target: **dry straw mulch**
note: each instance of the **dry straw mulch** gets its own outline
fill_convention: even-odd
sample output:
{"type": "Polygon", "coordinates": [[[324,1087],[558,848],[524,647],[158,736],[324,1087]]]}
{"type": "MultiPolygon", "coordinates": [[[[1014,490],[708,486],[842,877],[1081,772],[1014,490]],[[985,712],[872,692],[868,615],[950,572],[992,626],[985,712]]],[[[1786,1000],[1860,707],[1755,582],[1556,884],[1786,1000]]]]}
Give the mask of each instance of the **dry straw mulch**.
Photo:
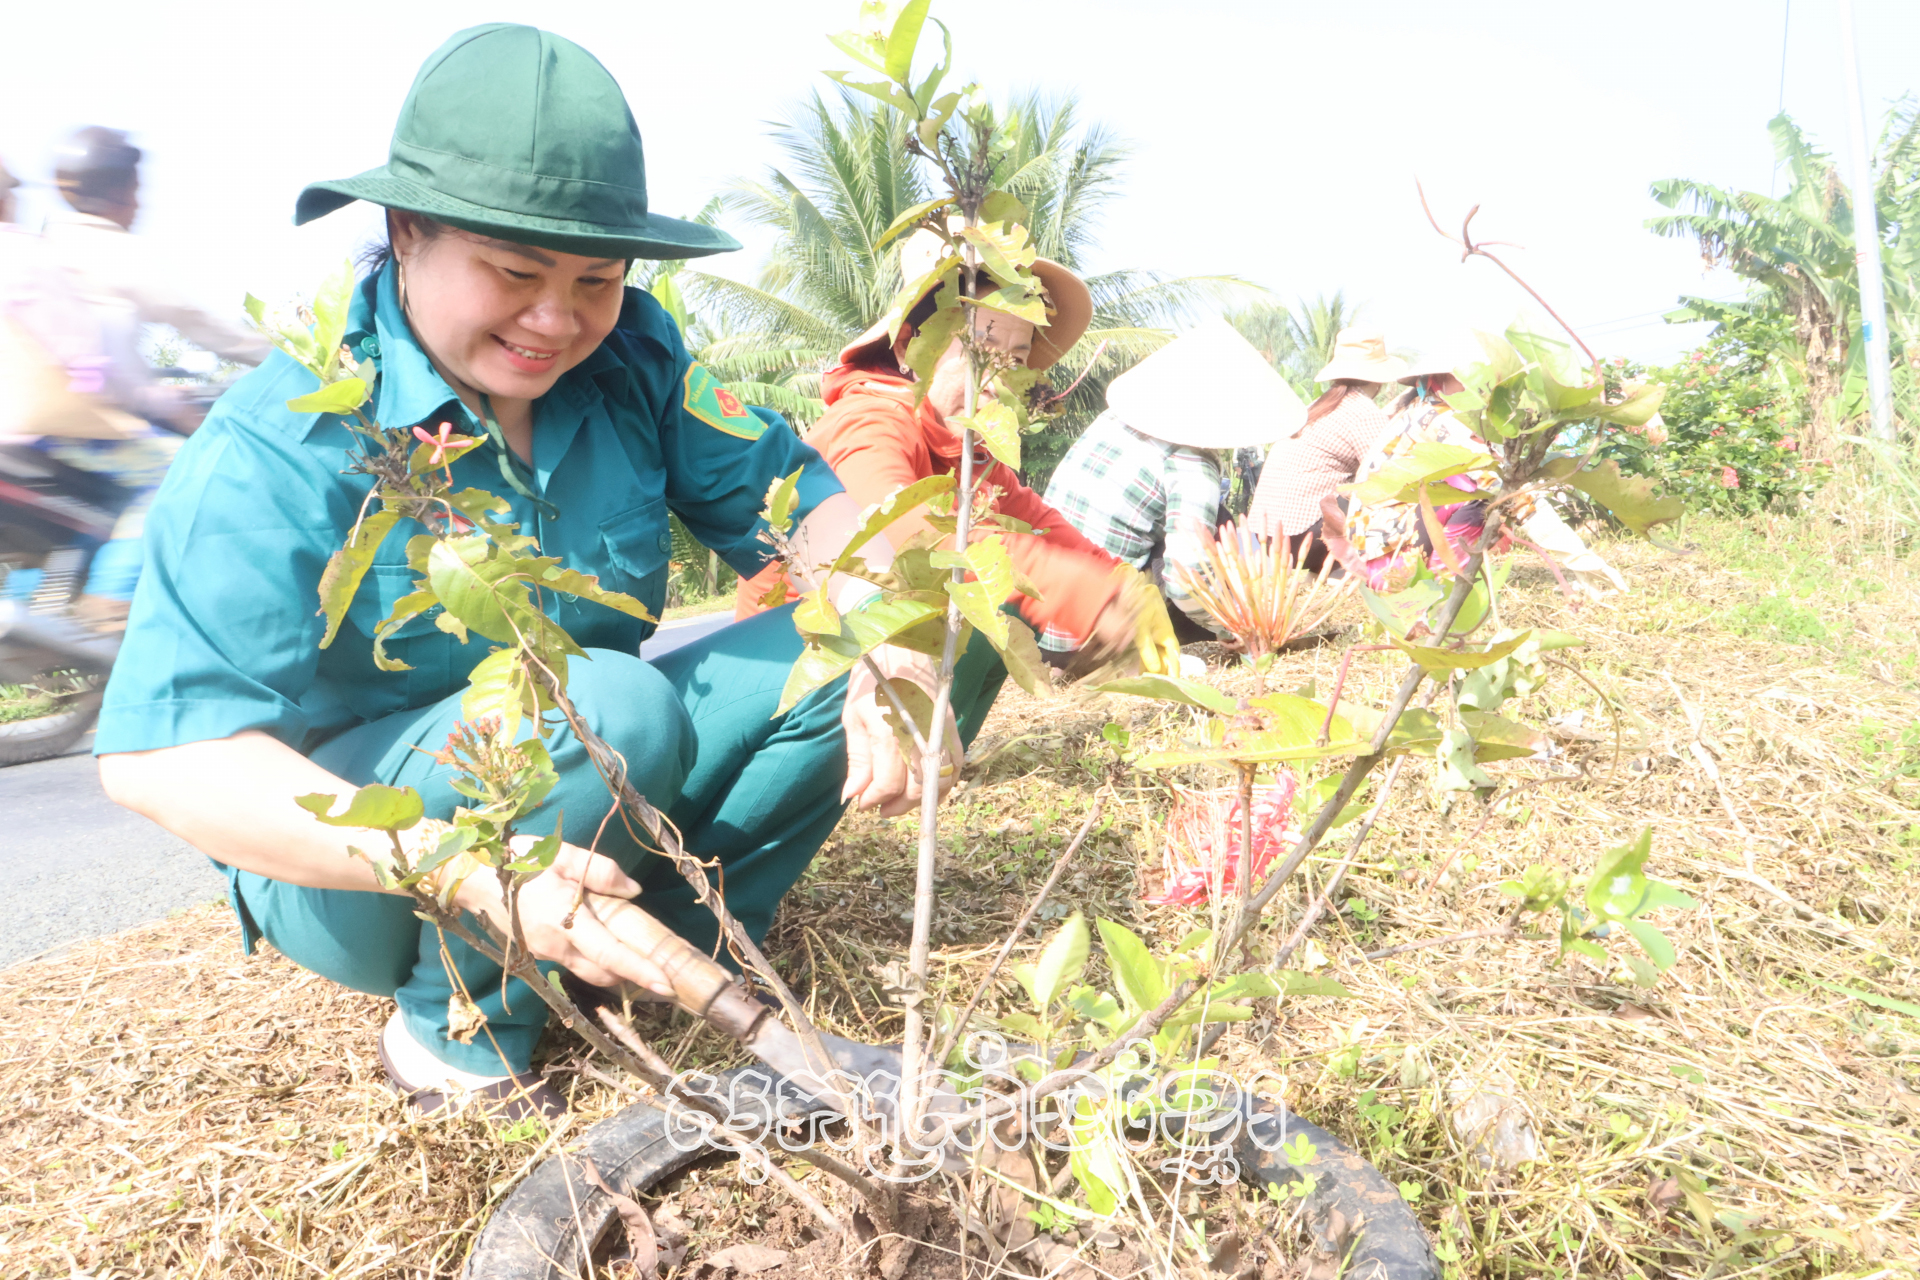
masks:
{"type": "MultiPolygon", "coordinates": [[[[1644,546],[1610,548],[1635,593],[1571,611],[1544,574],[1520,573],[1505,621],[1579,631],[1590,643],[1571,657],[1607,698],[1565,672],[1513,709],[1518,719],[1555,724],[1560,763],[1491,765],[1506,786],[1486,809],[1467,799],[1444,811],[1419,764],[1410,768],[1304,960],[1343,981],[1356,1000],[1295,999],[1221,1042],[1229,1065],[1272,1073],[1296,1110],[1353,1140],[1409,1193],[1461,1275],[1907,1275],[1920,1263],[1920,1022],[1883,1002],[1920,1003],[1912,877],[1920,858],[1915,748],[1866,750],[1916,723],[1914,648],[1920,589],[1908,567],[1836,550],[1835,580],[1877,576],[1886,590],[1803,600],[1829,627],[1826,645],[1783,645],[1728,618],[1769,615],[1775,586],[1704,556],[1674,558],[1644,546]],[[1645,824],[1654,830],[1652,873],[1679,883],[1703,909],[1660,919],[1681,959],[1651,992],[1633,986],[1623,968],[1554,959],[1551,940],[1473,937],[1366,961],[1362,953],[1500,926],[1511,906],[1497,885],[1537,861],[1578,873],[1645,824]],[[1478,1089],[1522,1107],[1541,1157],[1516,1169],[1485,1169],[1446,1120],[1456,1100],[1478,1089]]],[[[567,1036],[549,1037],[550,1067],[572,1093],[576,1112],[555,1134],[496,1130],[477,1120],[414,1122],[384,1090],[371,1048],[388,1003],[335,988],[268,953],[243,962],[224,909],[208,907],[11,972],[0,1000],[0,1276],[430,1276],[456,1272],[478,1224],[528,1167],[621,1102],[567,1036]]],[[[1125,700],[1031,699],[1009,690],[976,746],[969,782],[949,808],[936,979],[962,1001],[1108,775],[1099,726],[1118,717],[1141,739],[1176,739],[1188,718],[1125,700]]],[[[907,823],[848,819],[781,914],[771,948],[829,1029],[870,1039],[898,1034],[881,969],[905,953],[913,842],[907,823]]],[[[1162,943],[1204,920],[1204,912],[1142,907],[1137,896],[1160,862],[1161,784],[1123,778],[1044,926],[1071,908],[1124,920],[1162,943]]],[[[765,1205],[743,1196],[694,1220],[690,1262],[749,1231],[765,1205]]],[[[1275,906],[1263,949],[1283,938],[1346,844],[1336,837],[1275,906]]],[[[1341,645],[1287,654],[1265,680],[1271,688],[1331,687],[1341,645]]],[[[1379,655],[1355,658],[1349,694],[1378,703],[1400,666],[1379,655]]],[[[691,1063],[723,1049],[679,1022],[658,1025],[662,1050],[691,1063]]],[[[1254,677],[1223,665],[1218,682],[1245,691],[1254,677]]]]}

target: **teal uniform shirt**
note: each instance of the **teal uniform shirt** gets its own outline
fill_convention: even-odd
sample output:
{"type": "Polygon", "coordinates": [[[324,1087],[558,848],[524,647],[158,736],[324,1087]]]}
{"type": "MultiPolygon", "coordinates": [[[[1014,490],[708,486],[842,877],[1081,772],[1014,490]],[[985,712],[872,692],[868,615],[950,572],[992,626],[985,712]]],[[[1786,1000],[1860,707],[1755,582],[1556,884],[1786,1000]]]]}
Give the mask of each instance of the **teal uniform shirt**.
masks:
{"type": "MultiPolygon", "coordinates": [[[[279,352],[229,390],[178,456],[147,515],[145,561],[124,641],[100,714],[95,754],[154,749],[260,729],[306,753],[344,729],[433,703],[457,692],[491,646],[440,631],[431,612],[411,620],[385,648],[412,670],[383,672],[371,661],[371,632],[413,585],[404,547],[418,529],[403,521],[385,540],[332,646],[322,651],[317,587],[328,557],[343,543],[373,482],[346,472],[359,439],[334,415],[292,413],[284,402],[314,389],[313,375],[279,352]]],[[[617,325],[602,346],[534,403],[532,486],[550,509],[506,486],[497,450],[488,444],[451,463],[456,486],[484,488],[513,503],[509,516],[549,554],[660,611],[664,607],[672,512],[744,577],[768,559],[759,515],[772,480],[800,469],[799,518],[842,487],[822,459],[770,410],[743,405],[688,356],[675,323],[649,294],[628,288],[617,325]]],[[[412,336],[395,294],[395,267],[390,263],[358,288],[346,338],[355,356],[378,366],[370,415],[385,427],[474,430],[473,422],[412,336]]],[[[582,647],[634,654],[652,626],[610,609],[563,594],[548,609],[582,647]]]]}

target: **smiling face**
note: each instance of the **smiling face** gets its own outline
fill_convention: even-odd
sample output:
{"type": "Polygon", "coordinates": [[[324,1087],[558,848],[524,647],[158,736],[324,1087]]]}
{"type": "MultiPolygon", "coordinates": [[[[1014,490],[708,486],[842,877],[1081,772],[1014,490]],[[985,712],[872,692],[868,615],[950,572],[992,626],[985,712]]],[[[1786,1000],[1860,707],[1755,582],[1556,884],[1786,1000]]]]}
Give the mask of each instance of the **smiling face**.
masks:
{"type": "Polygon", "coordinates": [[[511,243],[454,228],[431,226],[415,215],[394,211],[389,218],[393,252],[401,267],[407,315],[415,335],[436,368],[464,401],[472,391],[485,392],[506,415],[506,405],[525,404],[548,392],[562,374],[576,366],[600,345],[616,322],[622,304],[625,263],[620,259],[596,259],[511,243]]]}

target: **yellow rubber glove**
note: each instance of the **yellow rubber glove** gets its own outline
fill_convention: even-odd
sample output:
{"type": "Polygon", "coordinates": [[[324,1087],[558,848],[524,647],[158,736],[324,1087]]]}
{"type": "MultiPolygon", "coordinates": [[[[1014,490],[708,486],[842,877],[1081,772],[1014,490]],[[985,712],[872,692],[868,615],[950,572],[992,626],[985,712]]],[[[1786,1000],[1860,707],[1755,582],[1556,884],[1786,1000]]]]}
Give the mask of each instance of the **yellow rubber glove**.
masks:
{"type": "Polygon", "coordinates": [[[1142,670],[1150,674],[1178,675],[1180,671],[1180,649],[1161,593],[1139,570],[1123,564],[1115,571],[1121,576],[1122,584],[1116,602],[1132,618],[1136,649],[1142,670]]]}

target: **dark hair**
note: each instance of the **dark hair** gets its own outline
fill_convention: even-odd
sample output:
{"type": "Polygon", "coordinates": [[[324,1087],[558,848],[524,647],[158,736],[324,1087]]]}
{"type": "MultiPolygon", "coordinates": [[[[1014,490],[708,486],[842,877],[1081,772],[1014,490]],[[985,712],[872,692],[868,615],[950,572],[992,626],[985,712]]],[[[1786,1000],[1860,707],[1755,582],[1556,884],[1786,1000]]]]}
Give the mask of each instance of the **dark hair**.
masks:
{"type": "MultiPolygon", "coordinates": [[[[378,274],[394,256],[391,231],[393,210],[387,209],[385,234],[377,241],[367,246],[356,256],[355,263],[368,275],[378,274]]],[[[447,225],[425,215],[409,212],[411,217],[415,218],[422,238],[428,240],[437,239],[449,229],[447,225]]]]}
{"type": "Polygon", "coordinates": [[[1309,426],[1333,412],[1343,401],[1348,394],[1357,394],[1357,381],[1349,379],[1337,379],[1309,406],[1302,428],[1309,426]]]}

